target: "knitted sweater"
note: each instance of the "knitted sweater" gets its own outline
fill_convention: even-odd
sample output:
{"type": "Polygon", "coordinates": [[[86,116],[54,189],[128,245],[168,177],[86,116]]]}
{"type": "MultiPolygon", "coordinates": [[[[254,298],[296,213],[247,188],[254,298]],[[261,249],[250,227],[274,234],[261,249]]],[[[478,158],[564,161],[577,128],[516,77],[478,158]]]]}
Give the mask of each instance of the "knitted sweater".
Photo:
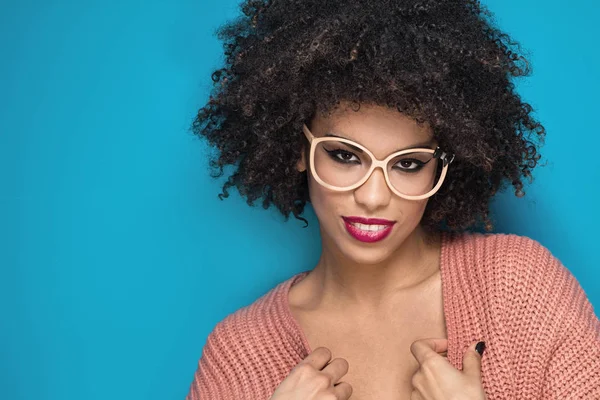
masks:
{"type": "MultiPolygon", "coordinates": [[[[448,343],[447,359],[456,368],[462,370],[462,358],[468,346],[476,340],[486,340],[486,350],[482,359],[482,384],[488,400],[515,399],[600,399],[600,323],[589,300],[576,278],[544,247],[533,239],[513,234],[443,233],[440,266],[441,272],[443,303],[448,343]]],[[[282,282],[251,304],[229,315],[219,322],[208,337],[186,400],[257,400],[268,399],[293,368],[312,351],[302,330],[290,312],[288,294],[289,288],[310,272],[304,271],[282,282]]]]}

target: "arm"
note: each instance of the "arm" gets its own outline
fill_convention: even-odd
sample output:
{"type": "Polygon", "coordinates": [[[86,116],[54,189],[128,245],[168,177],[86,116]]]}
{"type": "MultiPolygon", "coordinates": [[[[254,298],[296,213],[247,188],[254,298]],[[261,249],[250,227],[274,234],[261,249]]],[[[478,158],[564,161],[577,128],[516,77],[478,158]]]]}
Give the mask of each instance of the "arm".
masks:
{"type": "Polygon", "coordinates": [[[501,334],[509,345],[502,349],[508,364],[504,367],[511,371],[513,381],[507,382],[512,388],[516,398],[523,398],[543,400],[600,400],[600,323],[587,296],[574,276],[549,250],[533,239],[512,235],[500,237],[503,243],[497,247],[502,252],[494,255],[502,261],[496,264],[501,268],[493,271],[493,276],[500,277],[497,292],[502,312],[501,334]]]}
{"type": "Polygon", "coordinates": [[[600,323],[591,304],[576,278],[556,259],[551,259],[555,264],[550,270],[552,279],[556,284],[555,289],[559,300],[556,304],[556,319],[560,325],[553,343],[551,355],[546,367],[542,399],[600,399],[600,323]]]}
{"type": "Polygon", "coordinates": [[[226,336],[222,330],[221,324],[217,324],[214,330],[209,334],[191,384],[186,400],[237,400],[234,391],[233,383],[235,376],[235,365],[233,360],[227,356],[230,352],[225,342],[226,336]]]}

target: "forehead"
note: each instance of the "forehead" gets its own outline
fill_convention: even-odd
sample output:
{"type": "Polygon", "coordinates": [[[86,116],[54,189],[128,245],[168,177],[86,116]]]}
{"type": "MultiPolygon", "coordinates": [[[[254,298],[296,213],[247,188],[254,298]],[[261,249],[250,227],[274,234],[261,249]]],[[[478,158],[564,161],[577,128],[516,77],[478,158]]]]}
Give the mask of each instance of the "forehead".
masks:
{"type": "Polygon", "coordinates": [[[375,155],[383,157],[399,149],[413,147],[417,144],[429,143],[434,144],[432,129],[428,124],[419,124],[412,118],[394,109],[376,105],[362,104],[358,111],[353,110],[349,103],[342,103],[327,116],[316,116],[311,123],[311,130],[315,136],[320,137],[329,133],[355,141],[371,150],[375,155]]]}

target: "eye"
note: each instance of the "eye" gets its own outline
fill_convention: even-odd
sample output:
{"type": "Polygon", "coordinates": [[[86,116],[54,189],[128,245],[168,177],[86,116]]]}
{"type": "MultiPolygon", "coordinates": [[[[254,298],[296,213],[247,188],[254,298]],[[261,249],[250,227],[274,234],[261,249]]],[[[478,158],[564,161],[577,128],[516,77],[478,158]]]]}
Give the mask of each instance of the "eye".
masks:
{"type": "Polygon", "coordinates": [[[399,169],[403,171],[415,172],[421,169],[426,163],[415,159],[404,159],[396,163],[393,168],[399,169]]]}
{"type": "Polygon", "coordinates": [[[324,149],[334,161],[342,163],[360,163],[360,159],[356,155],[351,152],[345,150],[337,149],[332,150],[324,149]]]}

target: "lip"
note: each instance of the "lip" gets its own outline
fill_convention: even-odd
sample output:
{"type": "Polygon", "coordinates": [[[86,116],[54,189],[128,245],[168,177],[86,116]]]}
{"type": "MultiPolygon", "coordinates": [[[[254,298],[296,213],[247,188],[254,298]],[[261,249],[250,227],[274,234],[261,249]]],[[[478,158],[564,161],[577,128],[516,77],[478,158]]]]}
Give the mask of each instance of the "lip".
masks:
{"type": "Polygon", "coordinates": [[[392,221],[384,219],[373,218],[351,217],[342,217],[347,231],[352,237],[362,242],[371,243],[385,239],[391,232],[396,221],[392,221]],[[379,231],[368,231],[362,230],[351,224],[354,223],[358,223],[370,225],[372,224],[381,225],[386,225],[386,228],[379,231]]]}
{"type": "Polygon", "coordinates": [[[348,217],[344,216],[342,217],[345,221],[349,222],[365,224],[370,225],[368,224],[387,225],[391,225],[395,224],[395,221],[388,220],[384,219],[374,218],[366,218],[354,216],[353,216],[348,217]]]}

